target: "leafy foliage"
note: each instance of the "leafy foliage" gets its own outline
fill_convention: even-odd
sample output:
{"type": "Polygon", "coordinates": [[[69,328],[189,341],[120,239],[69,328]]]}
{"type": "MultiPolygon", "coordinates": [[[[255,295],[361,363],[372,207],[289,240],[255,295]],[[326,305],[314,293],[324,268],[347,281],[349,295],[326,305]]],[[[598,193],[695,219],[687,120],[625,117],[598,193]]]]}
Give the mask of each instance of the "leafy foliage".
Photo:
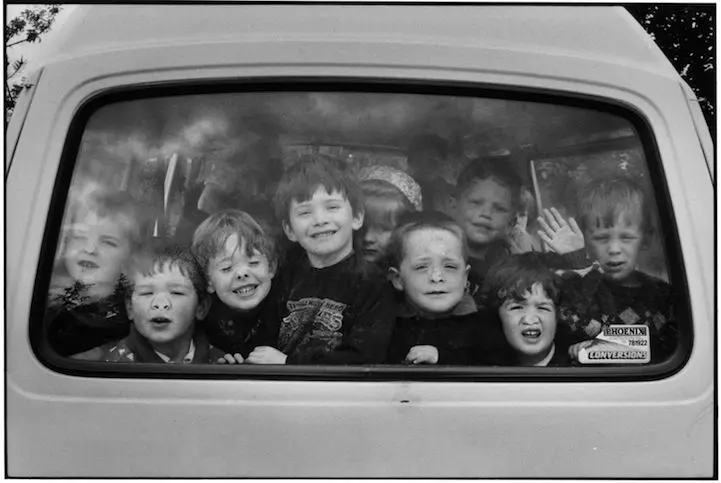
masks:
{"type": "Polygon", "coordinates": [[[43,35],[49,31],[62,8],[61,4],[46,4],[31,7],[21,12],[19,16],[11,19],[7,22],[5,30],[5,44],[6,48],[5,67],[5,98],[6,120],[11,115],[19,95],[24,89],[32,87],[24,77],[17,79],[27,62],[23,56],[11,63],[7,50],[19,44],[40,42],[43,35]]]}
{"type": "Polygon", "coordinates": [[[710,129],[714,134],[716,97],[715,82],[715,4],[684,5],[680,4],[633,4],[625,7],[646,30],[665,54],[676,69],[696,93],[710,129]]]}

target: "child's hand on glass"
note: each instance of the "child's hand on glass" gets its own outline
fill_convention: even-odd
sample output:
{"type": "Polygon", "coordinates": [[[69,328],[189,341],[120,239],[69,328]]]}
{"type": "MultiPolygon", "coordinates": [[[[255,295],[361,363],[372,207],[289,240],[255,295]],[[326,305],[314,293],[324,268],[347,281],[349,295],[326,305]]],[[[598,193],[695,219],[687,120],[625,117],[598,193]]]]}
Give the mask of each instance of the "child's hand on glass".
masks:
{"type": "Polygon", "coordinates": [[[590,346],[593,342],[593,340],[587,340],[571,345],[568,350],[569,357],[574,361],[578,361],[579,354],[580,350],[590,346]]]}
{"type": "Polygon", "coordinates": [[[280,351],[270,346],[258,346],[251,352],[246,360],[246,363],[255,364],[285,364],[287,357],[287,355],[280,351]]]}
{"type": "Polygon", "coordinates": [[[227,353],[224,356],[217,359],[215,363],[222,364],[243,364],[244,360],[241,354],[237,353],[233,354],[227,353]]]}
{"type": "Polygon", "coordinates": [[[556,208],[551,208],[551,210],[546,209],[542,210],[545,217],[538,217],[538,221],[542,229],[538,233],[545,244],[558,254],[564,254],[573,252],[580,249],[583,249],[585,245],[583,233],[573,217],[569,217],[568,223],[556,208]]]}
{"type": "Polygon", "coordinates": [[[405,359],[405,362],[413,364],[437,364],[439,359],[438,349],[436,347],[429,345],[419,345],[411,348],[405,359]]]}

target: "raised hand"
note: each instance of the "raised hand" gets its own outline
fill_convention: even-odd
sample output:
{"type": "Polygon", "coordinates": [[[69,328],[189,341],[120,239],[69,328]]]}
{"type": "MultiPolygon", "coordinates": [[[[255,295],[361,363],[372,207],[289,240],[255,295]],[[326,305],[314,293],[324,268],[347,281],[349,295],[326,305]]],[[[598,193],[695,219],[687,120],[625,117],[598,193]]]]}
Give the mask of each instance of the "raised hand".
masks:
{"type": "Polygon", "coordinates": [[[538,231],[540,237],[546,245],[559,254],[566,254],[584,248],[585,244],[583,234],[581,230],[573,217],[569,218],[568,222],[565,220],[556,208],[542,210],[545,217],[538,217],[538,222],[542,229],[538,231]]]}
{"type": "Polygon", "coordinates": [[[532,251],[538,251],[540,247],[539,247],[537,242],[527,231],[527,223],[528,217],[526,213],[516,215],[515,222],[508,232],[507,239],[511,249],[511,253],[516,254],[524,253],[532,251]]]}

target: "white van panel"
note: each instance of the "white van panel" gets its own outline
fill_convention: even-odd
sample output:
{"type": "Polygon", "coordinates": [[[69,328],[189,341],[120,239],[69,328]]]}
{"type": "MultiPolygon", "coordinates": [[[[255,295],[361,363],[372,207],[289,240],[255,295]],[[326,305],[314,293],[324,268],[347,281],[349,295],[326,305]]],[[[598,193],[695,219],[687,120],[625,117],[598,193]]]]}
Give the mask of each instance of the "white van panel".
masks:
{"type": "MultiPolygon", "coordinates": [[[[14,157],[6,183],[7,195],[7,459],[9,476],[230,476],[619,477],[703,477],[714,473],[714,291],[713,225],[703,216],[714,204],[714,193],[677,79],[656,63],[640,61],[650,50],[625,36],[606,35],[608,44],[629,54],[625,60],[600,51],[593,60],[580,53],[602,48],[578,35],[574,53],[538,46],[509,47],[507,38],[527,32],[519,26],[512,30],[476,28],[471,15],[460,28],[498,41],[447,45],[433,39],[412,43],[400,35],[378,41],[359,36],[335,40],[316,34],[309,38],[226,37],[199,30],[203,43],[171,31],[166,40],[152,47],[123,29],[105,30],[100,22],[93,35],[108,37],[107,43],[59,44],[73,53],[50,61],[37,88],[31,109],[14,157]],[[103,378],[76,377],[55,373],[39,363],[28,343],[28,324],[37,264],[55,177],[71,119],[84,101],[105,90],[180,82],[299,76],[368,79],[413,79],[560,92],[611,100],[643,114],[655,135],[673,205],[694,320],[694,345],[687,364],[674,376],[648,382],[538,383],[342,382],[103,378]],[[116,46],[119,32],[138,41],[116,46]]],[[[375,13],[358,21],[342,7],[315,21],[314,25],[346,18],[339,27],[370,26],[375,13]]],[[[139,29],[154,27],[155,7],[144,6],[139,21],[126,26],[139,29]]],[[[192,9],[195,15],[212,15],[216,7],[192,9]]],[[[557,20],[560,33],[567,20],[522,7],[557,20]]],[[[94,19],[88,14],[82,28],[90,28],[94,19]]],[[[592,17],[602,31],[605,17],[592,17]]],[[[435,10],[430,8],[422,22],[429,22],[435,10]]],[[[398,17],[382,16],[395,27],[398,17]]],[[[412,27],[409,19],[397,31],[412,27]]],[[[549,25],[538,21],[539,33],[549,25]]]]}

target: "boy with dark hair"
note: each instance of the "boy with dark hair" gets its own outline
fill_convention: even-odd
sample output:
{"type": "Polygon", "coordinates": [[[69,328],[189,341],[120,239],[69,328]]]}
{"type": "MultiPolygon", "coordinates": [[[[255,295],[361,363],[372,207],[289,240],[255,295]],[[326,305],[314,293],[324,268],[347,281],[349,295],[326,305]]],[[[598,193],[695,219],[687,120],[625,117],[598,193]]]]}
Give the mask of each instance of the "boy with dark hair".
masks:
{"type": "MultiPolygon", "coordinates": [[[[637,183],[626,177],[606,177],[591,182],[582,192],[579,202],[580,220],[590,256],[600,264],[600,269],[592,270],[581,277],[573,272],[564,274],[564,292],[561,315],[576,341],[595,338],[609,324],[644,325],[649,327],[651,361],[660,361],[672,354],[676,347],[678,334],[672,308],[673,292],[669,284],[638,270],[639,257],[644,245],[654,233],[652,218],[646,195],[637,183]]],[[[573,356],[577,356],[580,345],[571,350],[573,356]]]]}
{"type": "Polygon", "coordinates": [[[491,267],[485,279],[482,289],[482,295],[488,308],[497,314],[507,341],[514,353],[513,361],[514,365],[527,366],[560,366],[567,365],[567,345],[559,343],[557,336],[557,309],[560,297],[560,279],[547,265],[540,253],[529,252],[510,256],[491,267]]]}
{"type": "Polygon", "coordinates": [[[347,171],[319,158],[306,157],[288,169],[280,181],[274,201],[277,216],[288,239],[298,244],[305,253],[298,257],[288,257],[279,274],[279,325],[271,334],[277,334],[277,346],[256,347],[245,362],[258,363],[335,364],[357,364],[380,363],[385,353],[393,322],[392,297],[386,281],[365,269],[363,260],[354,250],[354,233],[362,227],[364,218],[362,192],[355,178],[347,171]]]}
{"type": "Polygon", "coordinates": [[[266,229],[247,213],[239,210],[229,209],[215,213],[202,222],[195,231],[191,249],[203,269],[208,280],[207,291],[212,294],[210,311],[204,321],[203,326],[212,344],[235,357],[236,362],[242,362],[256,345],[266,345],[270,342],[263,338],[270,319],[275,319],[275,297],[272,281],[278,266],[278,257],[274,239],[268,233],[266,229]]]}
{"type": "Polygon", "coordinates": [[[203,363],[213,363],[224,356],[222,352],[210,345],[202,331],[196,329],[196,320],[202,320],[208,311],[209,303],[206,293],[206,283],[199,266],[188,249],[172,245],[157,243],[132,256],[128,272],[128,288],[126,296],[126,308],[128,316],[133,324],[128,336],[116,342],[111,342],[73,356],[77,359],[110,362],[203,363]]]}
{"type": "MultiPolygon", "coordinates": [[[[470,254],[469,263],[471,267],[468,290],[477,302],[481,304],[480,289],[488,269],[497,262],[520,250],[510,236],[511,223],[519,212],[522,186],[522,179],[514,169],[508,156],[496,156],[476,160],[468,164],[459,174],[453,201],[454,216],[463,229],[468,240],[470,254]]],[[[550,224],[559,229],[548,231],[558,255],[552,263],[559,268],[574,268],[588,265],[582,235],[580,231],[558,226],[555,219],[556,211],[546,210],[545,214],[550,224]]],[[[538,218],[542,226],[547,226],[542,218],[538,218]]]]}
{"type": "Polygon", "coordinates": [[[484,319],[487,314],[480,312],[472,298],[464,292],[469,269],[467,262],[468,254],[464,233],[460,226],[449,216],[439,212],[414,212],[406,215],[393,233],[389,247],[389,274],[392,284],[403,296],[403,302],[399,307],[394,330],[386,359],[387,363],[432,364],[502,364],[507,361],[509,353],[498,324],[490,323],[484,319]]]}

